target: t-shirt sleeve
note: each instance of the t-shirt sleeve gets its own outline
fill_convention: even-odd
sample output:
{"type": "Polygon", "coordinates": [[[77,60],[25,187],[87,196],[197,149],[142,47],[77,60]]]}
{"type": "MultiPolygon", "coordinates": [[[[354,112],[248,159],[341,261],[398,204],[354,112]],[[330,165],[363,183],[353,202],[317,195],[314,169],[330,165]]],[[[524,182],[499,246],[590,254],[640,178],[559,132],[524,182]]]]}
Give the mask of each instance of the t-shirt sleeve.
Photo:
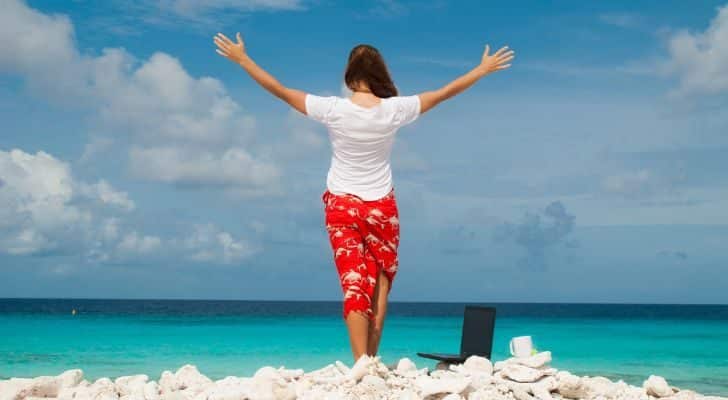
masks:
{"type": "Polygon", "coordinates": [[[416,120],[420,114],[421,107],[419,95],[411,95],[409,96],[401,96],[397,97],[396,106],[396,120],[399,127],[410,123],[416,120]]]}
{"type": "Polygon", "coordinates": [[[306,94],[305,99],[306,115],[312,119],[323,123],[327,123],[329,117],[335,101],[335,96],[319,96],[311,94],[306,94]]]}

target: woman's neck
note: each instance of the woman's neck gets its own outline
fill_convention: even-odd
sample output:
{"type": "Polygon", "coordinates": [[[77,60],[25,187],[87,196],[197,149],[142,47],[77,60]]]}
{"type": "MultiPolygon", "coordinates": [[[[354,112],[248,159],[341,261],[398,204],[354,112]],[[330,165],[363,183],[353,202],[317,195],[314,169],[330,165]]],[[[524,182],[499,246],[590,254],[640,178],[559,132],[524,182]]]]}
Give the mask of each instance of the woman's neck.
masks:
{"type": "Polygon", "coordinates": [[[352,102],[360,106],[368,108],[378,105],[381,101],[381,99],[370,91],[362,90],[358,89],[353,91],[351,97],[352,102]]]}

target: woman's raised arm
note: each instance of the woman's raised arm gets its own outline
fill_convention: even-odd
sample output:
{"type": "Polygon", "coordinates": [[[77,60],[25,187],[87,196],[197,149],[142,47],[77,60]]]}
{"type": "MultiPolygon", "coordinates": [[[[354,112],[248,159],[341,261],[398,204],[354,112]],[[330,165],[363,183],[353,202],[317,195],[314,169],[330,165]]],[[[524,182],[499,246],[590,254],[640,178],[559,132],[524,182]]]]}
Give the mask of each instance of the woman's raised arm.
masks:
{"type": "Polygon", "coordinates": [[[450,98],[460,93],[471,86],[482,77],[490,73],[502,70],[511,66],[510,62],[514,57],[514,51],[505,46],[500,49],[492,55],[488,55],[490,46],[486,45],[481,64],[471,70],[448,84],[437,90],[425,92],[419,94],[421,106],[420,113],[421,114],[434,107],[441,102],[450,98]]]}
{"type": "Polygon", "coordinates": [[[221,55],[240,65],[250,76],[264,88],[274,95],[287,103],[295,109],[306,115],[305,104],[305,93],[299,90],[288,88],[283,85],[271,75],[259,66],[250,58],[245,50],[245,46],[241,38],[240,33],[236,34],[237,43],[233,42],[222,33],[218,33],[214,38],[214,42],[217,46],[216,52],[221,55]]]}

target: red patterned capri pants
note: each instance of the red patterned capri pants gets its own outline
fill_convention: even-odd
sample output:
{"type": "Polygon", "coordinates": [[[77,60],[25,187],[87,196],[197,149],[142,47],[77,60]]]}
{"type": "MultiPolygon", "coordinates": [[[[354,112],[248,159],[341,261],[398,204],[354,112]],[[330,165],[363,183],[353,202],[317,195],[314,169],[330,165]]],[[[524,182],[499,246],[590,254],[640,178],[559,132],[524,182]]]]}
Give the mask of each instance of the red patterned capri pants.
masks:
{"type": "Polygon", "coordinates": [[[368,319],[373,320],[372,300],[380,270],[384,273],[390,282],[389,291],[398,268],[399,223],[397,206],[393,188],[388,195],[376,200],[368,201],[352,194],[334,194],[326,190],[322,197],[325,208],[325,222],[333,253],[334,261],[338,272],[343,293],[343,317],[345,320],[349,312],[354,310],[364,313],[368,319]]]}

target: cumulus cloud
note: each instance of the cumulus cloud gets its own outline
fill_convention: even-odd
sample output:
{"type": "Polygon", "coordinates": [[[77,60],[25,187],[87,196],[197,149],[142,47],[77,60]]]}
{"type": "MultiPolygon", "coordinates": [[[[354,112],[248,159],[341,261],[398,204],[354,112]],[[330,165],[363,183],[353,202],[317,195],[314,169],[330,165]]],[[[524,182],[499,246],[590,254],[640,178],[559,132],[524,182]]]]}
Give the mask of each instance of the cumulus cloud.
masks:
{"type": "Polygon", "coordinates": [[[16,0],[8,0],[0,8],[0,69],[23,76],[29,88],[45,97],[60,99],[89,108],[100,126],[94,130],[106,132],[106,136],[92,138],[83,156],[84,162],[112,148],[113,139],[121,134],[129,140],[130,170],[142,179],[180,184],[224,186],[239,193],[265,193],[278,191],[280,173],[263,148],[254,149],[255,120],[230,98],[221,82],[211,77],[192,77],[176,58],[161,52],[154,53],[146,60],[139,60],[122,48],[104,48],[99,56],[84,55],[79,52],[75,43],[73,26],[66,17],[43,14],[16,0]]]}
{"type": "Polygon", "coordinates": [[[159,237],[147,235],[142,236],[135,231],[126,234],[118,244],[118,249],[124,252],[146,254],[160,248],[161,244],[161,240],[159,237]]]}
{"type": "Polygon", "coordinates": [[[104,179],[94,183],[88,183],[75,178],[68,164],[43,151],[32,154],[17,149],[7,152],[0,150],[0,253],[13,255],[74,254],[82,255],[85,262],[98,263],[115,263],[133,260],[151,261],[164,259],[221,264],[231,264],[240,261],[258,252],[260,247],[237,237],[211,224],[195,226],[191,235],[179,237],[165,238],[155,235],[142,233],[129,227],[123,217],[135,209],[135,204],[126,192],[118,191],[104,179]]]}
{"type": "Polygon", "coordinates": [[[69,165],[42,151],[31,154],[15,149],[8,152],[0,151],[0,179],[3,183],[0,187],[0,252],[19,255],[78,248],[93,232],[98,206],[117,208],[128,211],[134,208],[134,203],[128,197],[127,193],[115,190],[109,183],[103,180],[93,184],[78,181],[72,175],[69,165]]]}
{"type": "Polygon", "coordinates": [[[33,80],[29,82],[30,86],[55,91],[47,95],[62,96],[63,93],[76,93],[83,85],[75,69],[77,64],[81,62],[75,47],[73,26],[68,18],[62,15],[45,15],[29,8],[22,2],[16,0],[0,1],[0,71],[21,72],[33,76],[33,80]]]}
{"type": "Polygon", "coordinates": [[[277,168],[265,163],[257,163],[250,154],[239,148],[232,148],[219,153],[182,148],[168,147],[156,147],[152,148],[132,148],[130,154],[131,171],[139,176],[143,176],[150,170],[154,172],[154,180],[185,185],[217,185],[238,188],[246,188],[265,187],[268,182],[278,178],[279,172],[277,168]]]}
{"type": "Polygon", "coordinates": [[[131,200],[126,192],[121,192],[115,191],[111,185],[103,179],[94,184],[88,184],[81,182],[78,185],[80,193],[87,197],[94,199],[108,205],[116,206],[122,209],[130,211],[135,209],[135,203],[131,200]]]}
{"type": "Polygon", "coordinates": [[[203,262],[217,262],[225,264],[232,264],[250,256],[258,252],[259,248],[249,242],[233,238],[233,236],[227,232],[223,231],[211,224],[197,225],[191,235],[183,239],[180,243],[181,247],[187,252],[192,260],[203,262]]]}
{"type": "Polygon", "coordinates": [[[147,262],[162,259],[169,248],[160,236],[140,234],[138,231],[123,227],[124,223],[120,218],[112,216],[100,219],[93,235],[86,245],[85,254],[86,261],[92,263],[116,263],[143,260],[147,262]]]}
{"type": "Polygon", "coordinates": [[[534,213],[526,212],[521,223],[514,223],[506,222],[497,227],[494,238],[498,242],[512,242],[525,250],[526,254],[520,261],[522,266],[540,269],[545,269],[547,265],[546,250],[563,242],[569,248],[572,242],[566,241],[575,224],[575,216],[567,213],[566,209],[560,201],[551,202],[541,213],[534,213]]]}
{"type": "Polygon", "coordinates": [[[680,95],[725,93],[728,89],[728,4],[718,9],[717,14],[704,32],[690,32],[686,30],[682,30],[672,35],[669,40],[668,47],[670,58],[666,66],[667,72],[679,78],[679,85],[673,94],[680,95]]]}

